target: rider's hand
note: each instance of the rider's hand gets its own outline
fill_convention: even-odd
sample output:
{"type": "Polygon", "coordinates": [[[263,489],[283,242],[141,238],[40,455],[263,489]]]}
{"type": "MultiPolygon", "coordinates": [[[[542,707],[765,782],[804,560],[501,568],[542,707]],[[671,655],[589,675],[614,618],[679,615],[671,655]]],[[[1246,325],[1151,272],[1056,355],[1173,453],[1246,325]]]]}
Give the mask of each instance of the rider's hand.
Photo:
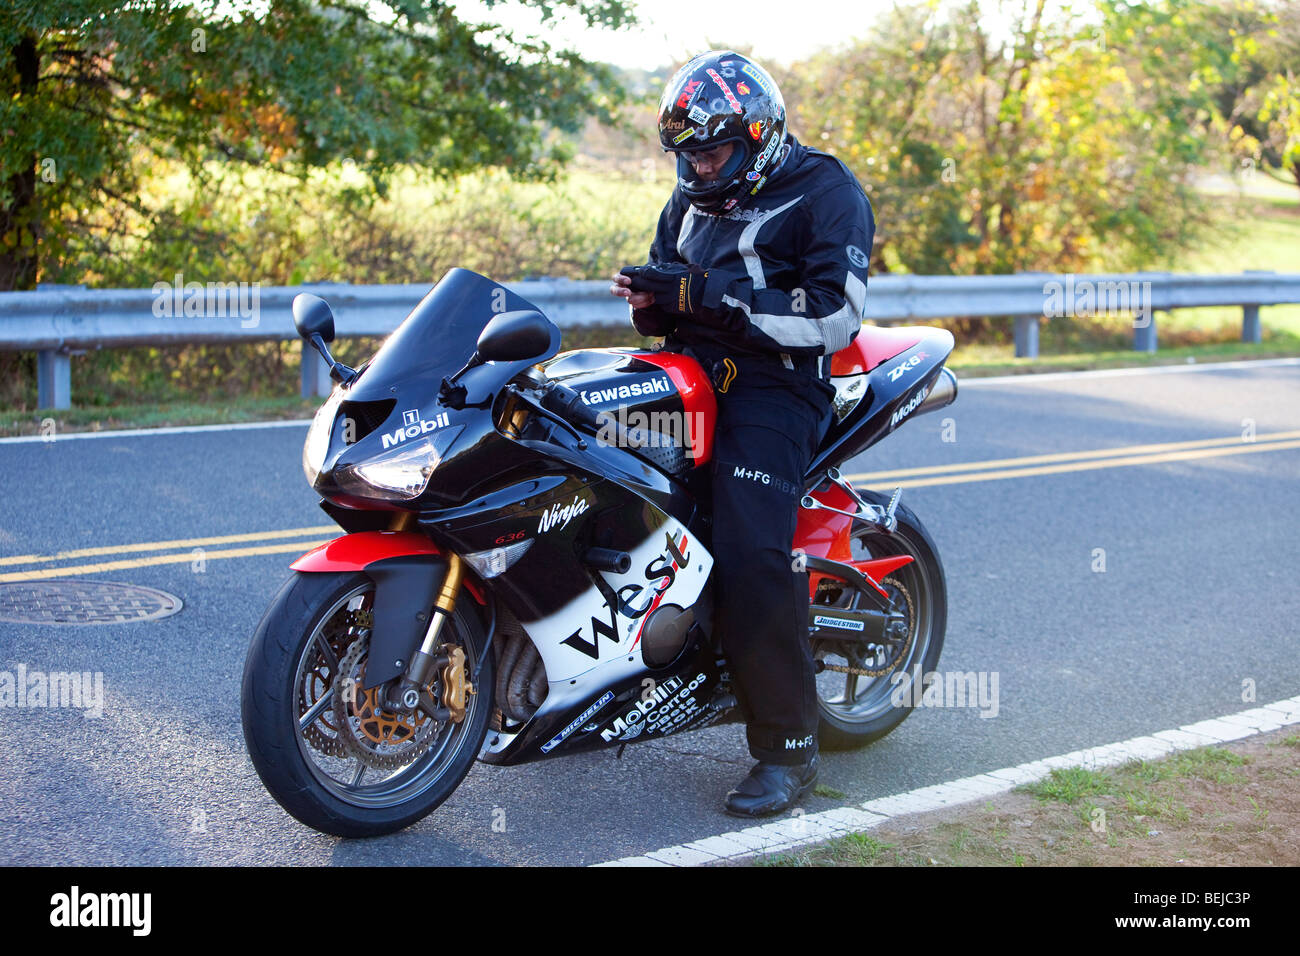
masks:
{"type": "Polygon", "coordinates": [[[691,315],[699,312],[708,272],[698,265],[686,265],[678,263],[663,263],[655,265],[623,267],[620,275],[629,279],[629,286],[633,293],[652,293],[654,302],[661,310],[678,315],[691,315]]]}
{"type": "Polygon", "coordinates": [[[642,309],[649,308],[654,302],[654,296],[652,292],[633,292],[631,288],[631,277],[616,272],[612,277],[615,284],[609,288],[613,295],[628,299],[630,306],[634,309],[642,309]]]}

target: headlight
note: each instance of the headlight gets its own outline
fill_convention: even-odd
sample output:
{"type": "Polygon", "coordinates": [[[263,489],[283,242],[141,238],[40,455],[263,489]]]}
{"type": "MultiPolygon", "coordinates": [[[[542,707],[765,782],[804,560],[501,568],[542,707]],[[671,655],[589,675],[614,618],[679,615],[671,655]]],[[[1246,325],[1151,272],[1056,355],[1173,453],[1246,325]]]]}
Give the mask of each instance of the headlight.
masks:
{"type": "Polygon", "coordinates": [[[445,449],[449,447],[461,428],[440,429],[435,436],[427,436],[416,442],[360,463],[337,468],[335,480],[341,489],[362,497],[408,500],[418,497],[425,491],[432,473],[439,463],[445,449]]]}
{"type": "Polygon", "coordinates": [[[344,394],[341,387],[335,387],[330,396],[317,412],[310,427],[304,446],[302,459],[303,469],[310,485],[314,486],[328,452],[330,439],[336,415],[344,394]]]}

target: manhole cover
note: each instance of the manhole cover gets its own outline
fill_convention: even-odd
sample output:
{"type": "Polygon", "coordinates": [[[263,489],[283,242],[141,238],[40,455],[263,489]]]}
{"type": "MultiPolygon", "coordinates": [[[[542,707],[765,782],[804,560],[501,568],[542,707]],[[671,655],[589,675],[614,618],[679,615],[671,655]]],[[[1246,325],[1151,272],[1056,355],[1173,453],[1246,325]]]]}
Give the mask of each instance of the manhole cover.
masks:
{"type": "Polygon", "coordinates": [[[66,580],[0,584],[0,621],[19,623],[54,624],[109,624],[153,620],[169,616],[179,611],[183,605],[178,597],[153,588],[110,582],[66,580]]]}

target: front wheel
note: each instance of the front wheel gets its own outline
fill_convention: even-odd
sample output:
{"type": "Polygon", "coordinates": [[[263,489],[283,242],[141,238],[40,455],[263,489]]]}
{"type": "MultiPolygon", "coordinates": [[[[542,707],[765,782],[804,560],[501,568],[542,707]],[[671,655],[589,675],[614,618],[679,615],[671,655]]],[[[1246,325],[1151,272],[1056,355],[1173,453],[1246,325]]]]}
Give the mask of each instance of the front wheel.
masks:
{"type": "Polygon", "coordinates": [[[485,635],[464,594],[440,634],[445,662],[435,668],[430,684],[421,689],[420,704],[407,714],[384,706],[379,688],[363,689],[370,633],[374,618],[375,585],[362,571],[337,574],[298,572],[285,583],[261,620],[250,645],[242,682],[242,724],[251,759],[269,793],[294,817],[316,830],[344,837],[370,837],[401,830],[432,812],[451,794],[468,772],[486,735],[492,704],[493,658],[484,654],[485,635]],[[468,684],[482,661],[474,689],[465,697],[463,717],[457,721],[459,706],[447,711],[457,686],[468,684]]]}
{"type": "MultiPolygon", "coordinates": [[[[915,560],[890,573],[881,583],[898,610],[906,615],[906,635],[864,649],[862,644],[824,640],[813,641],[813,655],[823,669],[816,677],[819,715],[819,746],[828,750],[855,749],[882,738],[896,728],[912,711],[903,692],[908,681],[936,669],[942,649],[947,620],[946,581],[936,547],[915,514],[901,504],[896,511],[897,529],[892,535],[859,525],[852,537],[852,556],[855,561],[908,554],[915,560]]],[[[852,609],[868,606],[860,593],[824,580],[814,600],[815,605],[852,609]]],[[[884,508],[889,497],[872,491],[861,491],[863,499],[884,508]]]]}

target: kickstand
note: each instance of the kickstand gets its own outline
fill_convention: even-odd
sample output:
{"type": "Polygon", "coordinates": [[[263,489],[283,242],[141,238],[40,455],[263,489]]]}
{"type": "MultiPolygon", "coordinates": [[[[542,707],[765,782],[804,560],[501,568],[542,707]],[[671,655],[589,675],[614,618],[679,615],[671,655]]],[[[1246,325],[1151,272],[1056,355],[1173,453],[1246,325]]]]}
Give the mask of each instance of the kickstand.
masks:
{"type": "Polygon", "coordinates": [[[626,747],[628,742],[624,741],[617,750],[616,755],[616,759],[621,759],[623,752],[626,747]]]}

